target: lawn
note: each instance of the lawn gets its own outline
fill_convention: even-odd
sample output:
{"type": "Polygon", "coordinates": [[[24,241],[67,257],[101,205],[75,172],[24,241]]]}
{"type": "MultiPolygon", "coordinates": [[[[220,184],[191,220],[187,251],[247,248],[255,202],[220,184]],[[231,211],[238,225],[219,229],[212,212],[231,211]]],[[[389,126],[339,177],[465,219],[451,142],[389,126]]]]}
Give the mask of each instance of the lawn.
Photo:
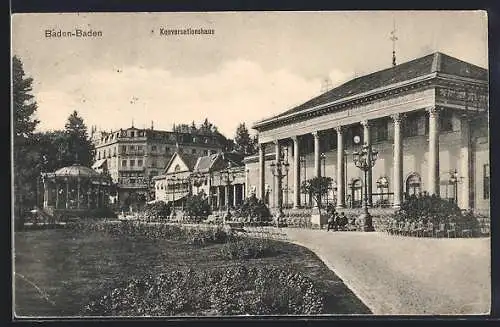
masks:
{"type": "Polygon", "coordinates": [[[326,305],[328,314],[369,314],[370,310],[360,301],[353,294],[332,271],[328,269],[314,253],[300,246],[274,240],[277,251],[277,255],[271,257],[241,261],[223,259],[219,254],[219,244],[200,247],[167,240],[150,240],[137,238],[115,237],[99,232],[79,232],[69,229],[16,232],[15,237],[15,311],[17,316],[72,316],[79,315],[82,308],[92,299],[108,291],[120,282],[142,276],[180,269],[202,269],[235,265],[243,263],[247,266],[292,266],[320,284],[327,292],[326,305]]]}

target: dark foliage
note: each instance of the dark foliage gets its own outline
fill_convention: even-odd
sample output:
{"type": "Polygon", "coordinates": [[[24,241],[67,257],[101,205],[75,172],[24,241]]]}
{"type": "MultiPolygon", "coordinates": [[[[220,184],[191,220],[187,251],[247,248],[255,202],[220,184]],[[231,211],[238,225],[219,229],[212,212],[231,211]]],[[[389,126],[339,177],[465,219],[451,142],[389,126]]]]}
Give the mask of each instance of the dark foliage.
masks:
{"type": "Polygon", "coordinates": [[[236,215],[244,218],[249,221],[256,222],[267,222],[271,221],[271,214],[269,209],[262,200],[256,198],[256,197],[253,193],[250,197],[246,198],[244,202],[241,206],[237,211],[236,215]]]}
{"type": "Polygon", "coordinates": [[[157,201],[157,202],[146,204],[143,209],[143,216],[146,220],[151,221],[156,221],[161,220],[168,219],[171,213],[171,207],[166,203],[163,201],[157,201]]]}
{"type": "Polygon", "coordinates": [[[185,213],[191,218],[204,218],[208,217],[211,213],[211,209],[207,199],[203,194],[198,194],[196,195],[191,195],[187,197],[186,202],[185,209],[185,213]]]}
{"type": "Polygon", "coordinates": [[[441,223],[458,222],[461,218],[461,209],[454,203],[434,195],[430,196],[427,194],[420,194],[417,196],[413,195],[409,197],[401,204],[401,208],[396,212],[394,218],[399,222],[405,221],[412,222],[417,222],[422,220],[423,223],[431,222],[436,225],[441,223]]]}
{"type": "Polygon", "coordinates": [[[140,279],[135,279],[121,285],[105,295],[92,302],[84,308],[82,315],[117,316],[147,316],[198,315],[238,315],[242,314],[259,315],[298,314],[318,314],[323,313],[325,305],[324,296],[318,287],[309,279],[300,273],[289,268],[283,269],[272,267],[258,267],[250,268],[241,265],[233,267],[210,270],[190,270],[178,271],[140,279]]]}

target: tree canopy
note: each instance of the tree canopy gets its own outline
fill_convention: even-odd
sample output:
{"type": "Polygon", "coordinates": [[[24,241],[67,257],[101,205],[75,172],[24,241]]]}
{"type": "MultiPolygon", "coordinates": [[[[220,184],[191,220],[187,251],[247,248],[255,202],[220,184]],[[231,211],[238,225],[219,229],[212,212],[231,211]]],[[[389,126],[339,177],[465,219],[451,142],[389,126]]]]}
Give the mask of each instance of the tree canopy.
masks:
{"type": "Polygon", "coordinates": [[[303,193],[310,194],[315,202],[317,203],[318,207],[321,207],[321,200],[328,192],[331,187],[332,182],[332,178],[328,177],[321,176],[317,177],[303,181],[301,185],[301,190],[303,193]]]}
{"type": "Polygon", "coordinates": [[[14,129],[13,131],[14,145],[13,149],[14,159],[13,165],[14,167],[15,207],[14,214],[17,219],[21,218],[28,207],[36,204],[37,196],[36,186],[38,178],[38,174],[37,167],[39,160],[37,153],[37,144],[36,139],[33,134],[39,122],[35,117],[37,106],[35,99],[32,93],[32,87],[33,79],[25,75],[22,62],[17,56],[13,56],[12,62],[13,122],[14,129]]]}
{"type": "Polygon", "coordinates": [[[236,130],[234,141],[235,146],[235,150],[243,154],[247,155],[251,155],[257,153],[257,145],[256,138],[251,137],[245,123],[240,123],[236,130]]]}

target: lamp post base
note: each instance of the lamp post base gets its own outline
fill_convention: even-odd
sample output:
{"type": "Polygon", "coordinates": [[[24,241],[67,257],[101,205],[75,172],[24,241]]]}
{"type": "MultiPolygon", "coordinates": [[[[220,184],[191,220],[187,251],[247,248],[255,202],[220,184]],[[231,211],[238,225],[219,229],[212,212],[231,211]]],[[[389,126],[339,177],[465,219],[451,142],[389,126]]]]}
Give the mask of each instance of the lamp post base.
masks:
{"type": "Polygon", "coordinates": [[[372,219],[371,215],[367,212],[363,212],[359,217],[360,221],[363,223],[363,231],[366,232],[371,232],[375,231],[375,230],[372,223],[372,219]]]}

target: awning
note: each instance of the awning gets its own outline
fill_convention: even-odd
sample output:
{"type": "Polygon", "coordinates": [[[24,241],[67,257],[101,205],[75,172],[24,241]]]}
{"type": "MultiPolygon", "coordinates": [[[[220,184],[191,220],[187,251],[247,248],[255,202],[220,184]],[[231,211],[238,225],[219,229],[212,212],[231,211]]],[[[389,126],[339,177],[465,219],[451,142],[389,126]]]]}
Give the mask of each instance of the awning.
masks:
{"type": "Polygon", "coordinates": [[[93,169],[101,168],[106,161],[106,159],[101,159],[97,160],[92,166],[92,170],[93,169]]]}

